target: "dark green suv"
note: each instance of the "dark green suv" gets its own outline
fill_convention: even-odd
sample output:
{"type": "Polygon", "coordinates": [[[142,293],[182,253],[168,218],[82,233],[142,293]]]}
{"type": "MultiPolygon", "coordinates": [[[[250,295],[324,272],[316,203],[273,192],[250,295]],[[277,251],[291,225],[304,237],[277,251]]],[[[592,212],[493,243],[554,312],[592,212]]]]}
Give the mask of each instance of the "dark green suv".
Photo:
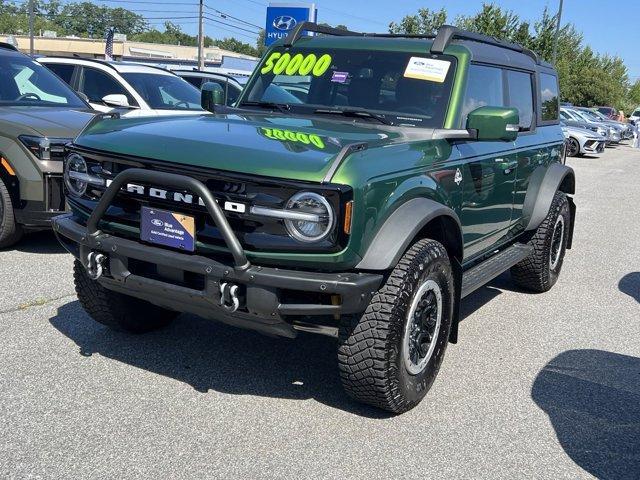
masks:
{"type": "Polygon", "coordinates": [[[457,341],[460,300],[508,269],[516,285],[540,293],[550,289],[558,279],[566,249],[570,248],[574,221],[574,172],[564,164],[564,137],[558,121],[558,81],[553,68],[522,47],[446,26],[434,37],[363,34],[303,24],[268,51],[233,108],[220,105],[220,90],[205,88],[202,101],[215,115],[149,119],[103,118],[90,124],[71,146],[64,166],[70,214],[56,218],[54,227],[63,245],[76,257],[75,278],[79,302],[96,321],[125,331],[144,332],[166,325],[181,311],[272,334],[294,338],[300,330],[338,338],[338,364],[344,388],[354,398],[393,412],[404,412],[420,402],[436,377],[448,343],[457,341]],[[302,36],[304,29],[323,34],[312,37],[302,36]]]}

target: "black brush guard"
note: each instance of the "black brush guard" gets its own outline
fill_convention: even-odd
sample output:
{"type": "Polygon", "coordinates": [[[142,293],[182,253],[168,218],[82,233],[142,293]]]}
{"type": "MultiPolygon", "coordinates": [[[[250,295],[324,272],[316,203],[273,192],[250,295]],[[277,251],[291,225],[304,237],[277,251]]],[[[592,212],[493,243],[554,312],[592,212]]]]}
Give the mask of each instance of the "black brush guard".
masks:
{"type": "Polygon", "coordinates": [[[105,273],[97,280],[106,288],[139,298],[163,307],[182,312],[188,312],[238,326],[289,337],[295,336],[295,330],[303,330],[332,335],[337,335],[337,327],[315,324],[312,317],[325,316],[334,319],[343,314],[362,313],[382,281],[382,275],[352,272],[330,273],[290,270],[252,265],[214,197],[202,182],[191,177],[169,173],[133,168],[120,173],[107,188],[84,227],[72,213],[53,218],[53,228],[61,244],[87,268],[91,257],[100,254],[105,258],[105,273]],[[210,216],[219,230],[233,259],[232,265],[211,258],[152,246],[100,231],[100,221],[121,189],[132,181],[189,191],[201,198],[210,216]],[[131,272],[132,260],[156,266],[159,271],[196,275],[203,279],[203,288],[190,288],[172,280],[152,278],[131,272]],[[239,310],[231,312],[221,304],[223,284],[239,286],[242,290],[242,302],[239,310]],[[283,303],[284,292],[295,292],[294,298],[317,298],[320,293],[326,298],[340,298],[339,302],[315,302],[283,303]]]}

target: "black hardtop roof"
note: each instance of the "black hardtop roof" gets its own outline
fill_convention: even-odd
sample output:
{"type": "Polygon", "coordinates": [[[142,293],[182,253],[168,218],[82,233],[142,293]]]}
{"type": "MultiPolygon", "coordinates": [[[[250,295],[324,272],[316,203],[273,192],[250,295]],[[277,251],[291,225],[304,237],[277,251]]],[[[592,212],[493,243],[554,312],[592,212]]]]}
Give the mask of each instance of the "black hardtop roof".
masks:
{"type": "Polygon", "coordinates": [[[303,32],[305,31],[343,37],[358,37],[364,39],[396,39],[432,40],[428,51],[433,54],[441,54],[452,43],[464,45],[470,52],[474,61],[479,62],[532,70],[539,70],[555,74],[555,69],[551,64],[542,60],[532,51],[520,45],[477,33],[463,30],[453,26],[445,25],[439,28],[436,35],[425,35],[374,33],[357,32],[333,28],[308,22],[304,22],[297,25],[295,29],[290,32],[284,41],[283,45],[288,48],[301,38],[303,32]]]}
{"type": "Polygon", "coordinates": [[[0,42],[0,52],[5,53],[20,53],[17,47],[9,43],[4,42],[0,42]]]}

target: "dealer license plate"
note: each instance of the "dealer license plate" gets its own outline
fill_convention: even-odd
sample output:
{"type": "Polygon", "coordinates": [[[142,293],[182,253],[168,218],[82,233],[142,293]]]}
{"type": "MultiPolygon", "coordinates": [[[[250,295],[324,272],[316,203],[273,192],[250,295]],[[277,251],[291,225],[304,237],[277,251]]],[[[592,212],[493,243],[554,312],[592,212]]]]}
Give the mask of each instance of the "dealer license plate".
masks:
{"type": "Polygon", "coordinates": [[[191,252],[195,250],[195,221],[194,217],[182,214],[143,206],[141,209],[141,240],[151,243],[191,252]]]}

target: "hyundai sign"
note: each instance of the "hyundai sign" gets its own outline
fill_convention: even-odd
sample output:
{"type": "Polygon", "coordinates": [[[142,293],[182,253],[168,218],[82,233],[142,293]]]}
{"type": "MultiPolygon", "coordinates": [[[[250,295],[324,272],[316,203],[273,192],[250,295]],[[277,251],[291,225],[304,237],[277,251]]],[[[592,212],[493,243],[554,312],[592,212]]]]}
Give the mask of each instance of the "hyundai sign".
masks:
{"type": "Polygon", "coordinates": [[[316,22],[316,12],[315,4],[274,3],[270,3],[267,9],[265,36],[265,45],[268,46],[278,40],[287,36],[289,32],[295,28],[299,23],[308,21],[312,22],[316,22]]]}

